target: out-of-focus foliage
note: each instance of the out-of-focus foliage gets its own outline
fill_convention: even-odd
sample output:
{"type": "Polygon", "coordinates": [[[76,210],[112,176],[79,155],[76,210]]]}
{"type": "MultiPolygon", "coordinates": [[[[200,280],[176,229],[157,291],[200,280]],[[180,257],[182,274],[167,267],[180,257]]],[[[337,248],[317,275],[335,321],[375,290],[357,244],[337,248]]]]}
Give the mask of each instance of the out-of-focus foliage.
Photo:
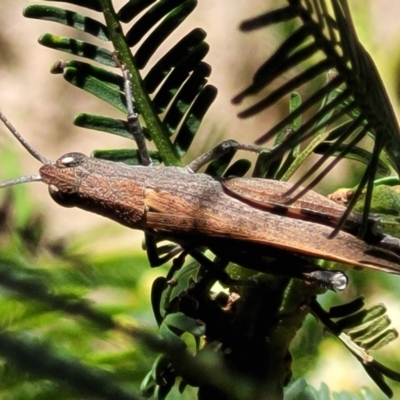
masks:
{"type": "MultiPolygon", "coordinates": [[[[139,252],[125,254],[107,253],[87,254],[79,250],[72,239],[61,242],[52,241],[46,233],[45,222],[35,210],[27,195],[27,187],[22,187],[2,192],[0,244],[1,310],[2,344],[3,352],[10,348],[12,363],[2,361],[0,392],[2,398],[18,399],[59,398],[70,399],[79,397],[79,390],[85,391],[85,386],[103,392],[98,398],[131,398],[127,395],[136,391],[144,374],[150,368],[153,356],[149,350],[139,346],[122,328],[129,325],[154,326],[153,319],[149,310],[149,301],[145,289],[152,274],[147,267],[146,258],[139,252]],[[62,390],[52,376],[70,384],[71,388],[62,390]],[[30,346],[31,354],[22,355],[24,346],[30,346]],[[93,375],[91,379],[82,379],[85,373],[93,375]],[[13,348],[11,338],[16,341],[13,348]],[[107,390],[114,395],[107,396],[107,390]],[[32,368],[26,369],[28,363],[32,368]]],[[[2,148],[2,156],[8,166],[14,165],[14,172],[17,176],[21,172],[14,161],[15,156],[2,148]]],[[[90,231],[86,239],[90,240],[90,231]]]]}

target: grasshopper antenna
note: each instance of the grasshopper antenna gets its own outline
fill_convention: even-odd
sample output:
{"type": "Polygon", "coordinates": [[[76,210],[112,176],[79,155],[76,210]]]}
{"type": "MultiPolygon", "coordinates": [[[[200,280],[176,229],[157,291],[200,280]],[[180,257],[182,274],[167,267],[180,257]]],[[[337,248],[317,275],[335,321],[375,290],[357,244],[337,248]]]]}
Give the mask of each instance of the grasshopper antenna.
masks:
{"type": "Polygon", "coordinates": [[[6,117],[0,110],[0,119],[8,129],[13,135],[31,155],[43,164],[51,164],[52,162],[48,160],[34,149],[22,136],[6,117]]]}
{"type": "MultiPolygon", "coordinates": [[[[48,160],[34,149],[22,136],[6,117],[0,110],[0,119],[4,124],[7,128],[13,135],[23,146],[31,155],[43,164],[51,164],[52,162],[48,160]]],[[[14,179],[0,183],[0,188],[11,186],[24,183],[38,181],[42,181],[41,175],[31,175],[29,176],[25,176],[14,179]]]]}
{"type": "Polygon", "coordinates": [[[42,181],[42,177],[39,175],[31,175],[29,176],[24,176],[10,180],[6,181],[0,183],[0,188],[2,188],[12,186],[19,184],[31,182],[42,181]]]}

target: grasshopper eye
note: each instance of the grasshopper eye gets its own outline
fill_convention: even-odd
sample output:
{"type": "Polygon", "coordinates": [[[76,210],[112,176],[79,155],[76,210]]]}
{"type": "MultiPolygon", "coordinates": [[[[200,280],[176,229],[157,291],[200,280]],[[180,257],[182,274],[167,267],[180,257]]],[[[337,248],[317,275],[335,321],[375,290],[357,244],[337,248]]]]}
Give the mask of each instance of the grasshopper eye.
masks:
{"type": "Polygon", "coordinates": [[[51,197],[55,202],[61,206],[66,207],[73,207],[77,205],[77,197],[75,193],[66,193],[61,191],[54,185],[49,185],[48,188],[49,193],[51,197]]]}
{"type": "Polygon", "coordinates": [[[62,168],[71,168],[79,166],[81,163],[83,154],[79,153],[68,153],[59,158],[55,163],[57,167],[62,168]]]}
{"type": "Polygon", "coordinates": [[[62,158],[58,161],[68,167],[76,165],[77,163],[74,157],[70,156],[69,156],[62,158]]]}

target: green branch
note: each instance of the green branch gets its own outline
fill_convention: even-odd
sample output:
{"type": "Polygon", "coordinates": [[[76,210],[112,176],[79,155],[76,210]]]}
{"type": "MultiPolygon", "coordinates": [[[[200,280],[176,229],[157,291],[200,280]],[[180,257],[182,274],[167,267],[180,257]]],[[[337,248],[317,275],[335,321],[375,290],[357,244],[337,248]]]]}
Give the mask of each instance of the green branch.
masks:
{"type": "Polygon", "coordinates": [[[135,65],[131,51],[125,40],[122,28],[114,9],[111,0],[99,0],[102,9],[104,14],[107,26],[109,30],[111,40],[115,49],[119,54],[120,61],[126,65],[132,77],[133,92],[137,107],[145,122],[149,132],[149,134],[163,158],[165,165],[182,165],[180,158],[176,155],[167,131],[163,125],[154,109],[151,99],[148,95],[139,72],[135,65]]]}

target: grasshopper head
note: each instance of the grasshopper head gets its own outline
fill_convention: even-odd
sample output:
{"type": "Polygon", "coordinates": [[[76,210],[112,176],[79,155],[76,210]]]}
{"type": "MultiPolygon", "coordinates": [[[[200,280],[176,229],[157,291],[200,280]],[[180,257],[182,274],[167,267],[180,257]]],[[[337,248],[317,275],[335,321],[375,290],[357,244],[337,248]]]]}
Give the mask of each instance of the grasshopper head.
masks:
{"type": "Polygon", "coordinates": [[[24,146],[31,155],[43,164],[39,171],[39,175],[32,175],[24,176],[8,181],[0,183],[0,188],[23,183],[39,181],[48,184],[50,196],[59,204],[66,207],[72,207],[76,205],[77,198],[77,194],[79,190],[80,183],[85,173],[85,169],[81,167],[84,162],[87,158],[83,153],[69,153],[64,155],[54,162],[48,160],[34,149],[22,136],[0,110],[0,119],[17,140],[24,146]]]}
{"type": "Polygon", "coordinates": [[[39,173],[42,181],[48,185],[49,194],[56,203],[65,207],[71,207],[76,206],[79,201],[79,197],[78,195],[81,182],[87,176],[87,172],[84,166],[87,156],[81,153],[74,152],[65,154],[54,162],[45,164],[40,168],[39,173]]]}
{"type": "Polygon", "coordinates": [[[54,162],[48,160],[31,147],[21,135],[0,111],[0,119],[19,142],[26,148],[29,153],[43,164],[39,171],[39,175],[25,176],[8,181],[0,183],[0,188],[28,182],[41,181],[48,185],[49,193],[53,200],[60,205],[66,207],[77,207],[109,218],[132,228],[140,228],[140,222],[144,214],[143,186],[142,182],[146,175],[143,170],[139,169],[136,175],[132,172],[132,168],[104,160],[97,160],[80,153],[67,153],[54,162]]]}

